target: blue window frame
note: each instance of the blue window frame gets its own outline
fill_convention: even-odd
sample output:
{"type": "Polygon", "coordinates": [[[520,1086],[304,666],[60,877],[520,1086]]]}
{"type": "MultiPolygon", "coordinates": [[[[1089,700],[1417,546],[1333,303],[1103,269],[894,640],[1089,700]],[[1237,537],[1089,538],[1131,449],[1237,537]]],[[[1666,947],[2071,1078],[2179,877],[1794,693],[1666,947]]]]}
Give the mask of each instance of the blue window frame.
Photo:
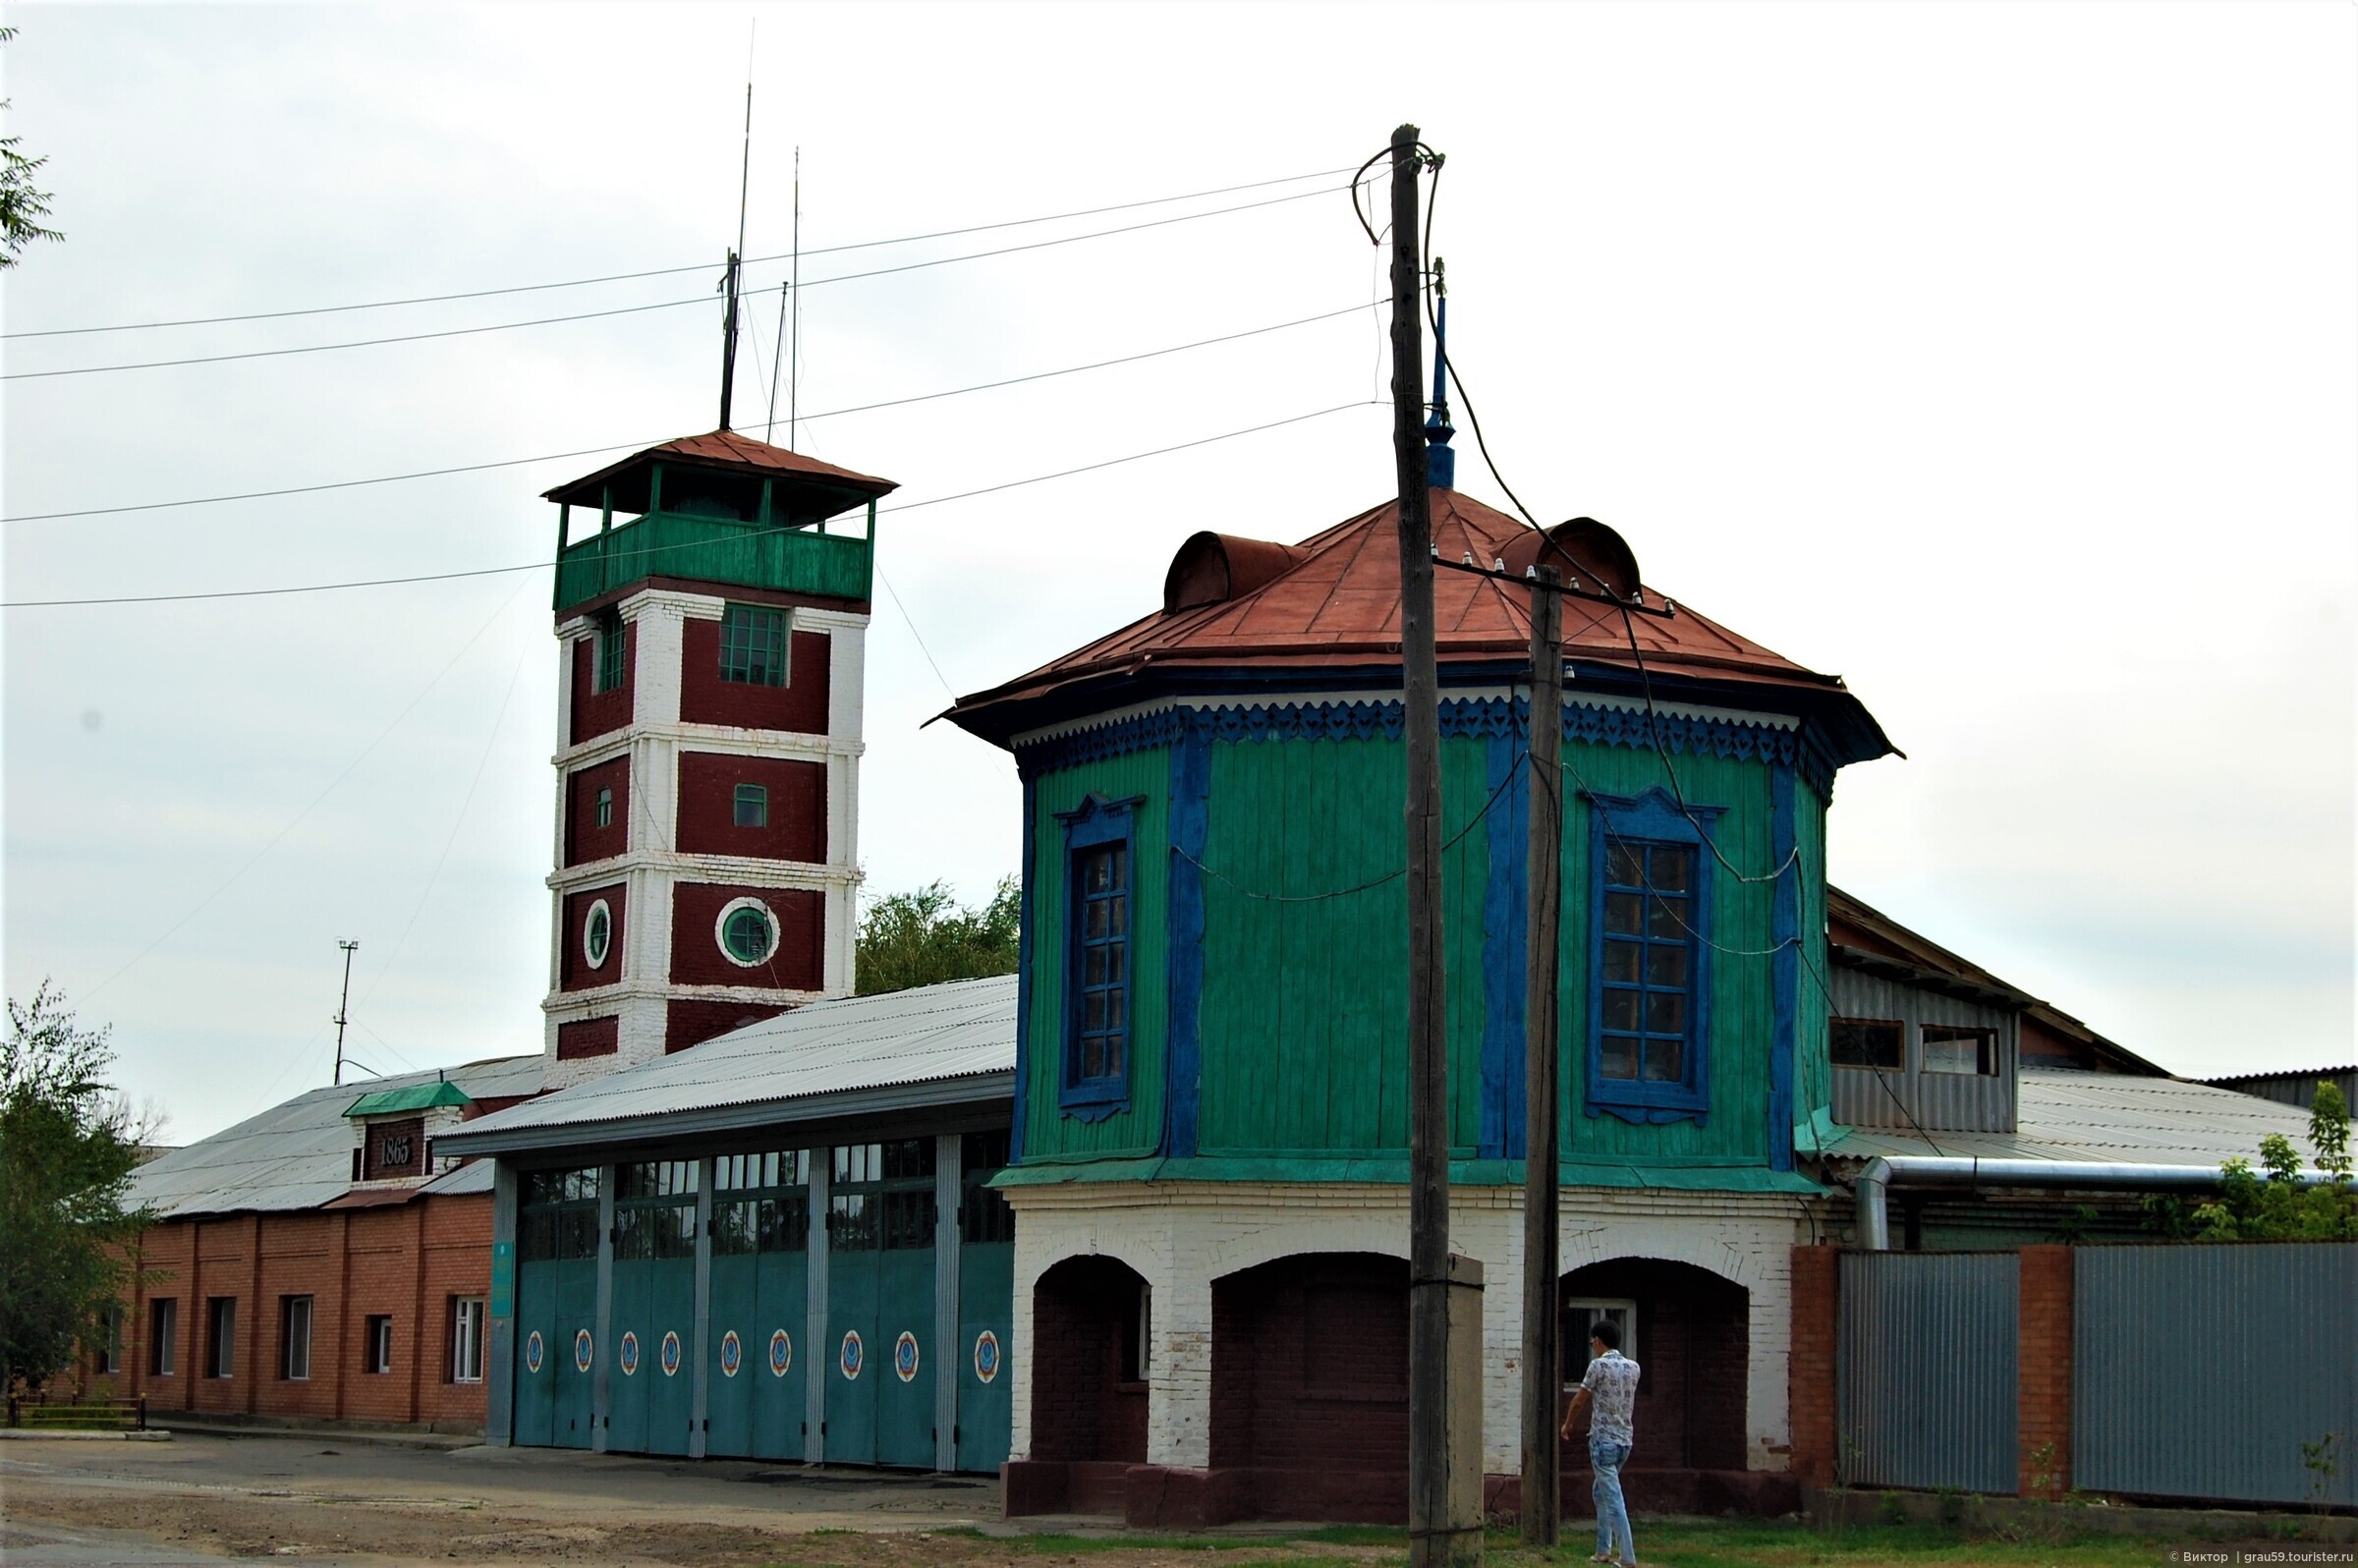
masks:
{"type": "Polygon", "coordinates": [[[1066,820],[1067,936],[1066,1011],[1060,1103],[1080,1114],[1107,1114],[1127,1101],[1135,1019],[1131,1004],[1131,938],[1136,895],[1131,804],[1109,803],[1094,797],[1066,820]]]}
{"type": "Polygon", "coordinates": [[[1586,1092],[1588,1114],[1609,1114],[1634,1122],[1703,1121],[1709,1113],[1712,855],[1704,833],[1719,809],[1691,807],[1686,810],[1657,788],[1634,800],[1593,797],[1591,813],[1590,983],[1586,1092]]]}

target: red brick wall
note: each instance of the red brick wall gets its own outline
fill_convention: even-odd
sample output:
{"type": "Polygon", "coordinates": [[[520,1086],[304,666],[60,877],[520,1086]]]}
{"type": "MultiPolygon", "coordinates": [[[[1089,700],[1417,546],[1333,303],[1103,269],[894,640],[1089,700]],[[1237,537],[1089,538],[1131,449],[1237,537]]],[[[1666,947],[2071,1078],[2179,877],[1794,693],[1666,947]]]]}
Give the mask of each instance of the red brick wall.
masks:
{"type": "Polygon", "coordinates": [[[1829,1486],[1837,1481],[1838,1441],[1836,1380],[1839,1297],[1839,1247],[1820,1245],[1796,1247],[1792,1252],[1792,1305],[1788,1379],[1791,1437],[1790,1468],[1803,1485],[1829,1486]]]}
{"type": "Polygon", "coordinates": [[[2074,1264],[2072,1249],[2061,1246],[2032,1246],[2021,1249],[2019,1281],[2018,1406],[2019,1490],[2024,1497],[2058,1497],[2071,1490],[2071,1425],[2074,1340],[2073,1304],[2074,1264]]]}
{"type": "Polygon", "coordinates": [[[679,757],[678,850],[687,853],[728,855],[823,864],[827,842],[825,769],[822,763],[684,751],[679,757]],[[735,794],[738,784],[759,784],[768,791],[766,827],[735,826],[735,794]]]}
{"type": "MultiPolygon", "coordinates": [[[[1590,1265],[1564,1276],[1564,1297],[1625,1298],[1637,1302],[1634,1354],[1642,1369],[1633,1421],[1635,1439],[1631,1469],[1745,1469],[1746,1368],[1749,1340],[1749,1299],[1743,1288],[1693,1265],[1665,1260],[1630,1259],[1590,1265]]],[[[1565,1328],[1568,1366],[1585,1359],[1586,1321],[1565,1328]]],[[[1584,1438],[1565,1446],[1565,1465],[1573,1470],[1587,1468],[1584,1438]]]]}
{"type": "Polygon", "coordinates": [[[614,1016],[559,1024],[556,1057],[566,1060],[616,1053],[618,1046],[618,1020],[614,1016]]]}
{"type": "Polygon", "coordinates": [[[665,1047],[666,1053],[685,1049],[732,1030],[774,1016],[786,1010],[782,1007],[728,1000],[673,1000],[667,1002],[665,1047]]]}
{"type": "Polygon", "coordinates": [[[1058,1263],[1042,1274],[1034,1294],[1034,1343],[1048,1350],[1034,1357],[1033,1403],[1034,1459],[1145,1463],[1147,1455],[1147,1383],[1121,1380],[1126,1326],[1135,1320],[1145,1281],[1125,1264],[1104,1258],[1074,1258],[1058,1263]]]}
{"type": "Polygon", "coordinates": [[[1215,1469],[1236,1466],[1406,1472],[1408,1447],[1407,1390],[1408,1268],[1403,1260],[1345,1253],[1284,1259],[1214,1281],[1210,1462],[1215,1469]]]}
{"type": "Polygon", "coordinates": [[[823,981],[824,896],[815,890],[790,890],[722,884],[679,883],[674,889],[671,979],[679,983],[744,985],[792,990],[817,990],[823,981]],[[715,927],[722,908],[739,897],[758,898],[769,908],[779,924],[779,945],[767,963],[751,969],[734,963],[721,949],[715,927]]]}
{"type": "Polygon", "coordinates": [[[596,637],[582,638],[571,644],[573,662],[569,743],[578,744],[624,727],[632,718],[637,647],[636,626],[625,623],[625,666],[621,685],[606,693],[595,692],[596,637]]]}
{"type": "Polygon", "coordinates": [[[566,866],[618,856],[626,851],[630,805],[629,756],[625,756],[571,772],[567,777],[565,858],[566,866]],[[597,827],[596,799],[600,788],[612,790],[610,819],[606,827],[597,827]]]}
{"type": "Polygon", "coordinates": [[[485,1413],[484,1385],[450,1382],[451,1297],[488,1295],[490,1198],[480,1195],[431,1198],[372,1209],[241,1215],[158,1225],[142,1233],[133,1253],[138,1271],[126,1316],[121,1373],[98,1377],[85,1365],[76,1382],[89,1394],[147,1395],[151,1409],[480,1427],[485,1413]],[[215,1296],[236,1300],[236,1357],[231,1378],[205,1377],[206,1301],[215,1296]],[[285,1297],[312,1297],[309,1377],[285,1377],[285,1297]],[[149,1373],[151,1304],[161,1297],[178,1303],[176,1372],[162,1378],[149,1373]],[[378,1312],[394,1316],[394,1372],[363,1373],[365,1318],[378,1312]]]}
{"type": "Polygon", "coordinates": [[[560,958],[560,990],[576,990],[616,983],[621,980],[627,910],[624,883],[568,893],[564,901],[560,958]],[[584,945],[584,925],[591,905],[601,898],[607,902],[611,919],[611,929],[605,963],[593,970],[590,967],[584,945]]]}
{"type": "Polygon", "coordinates": [[[779,688],[719,680],[720,622],[694,618],[684,623],[683,668],[681,674],[681,716],[683,721],[812,734],[825,734],[828,718],[830,639],[826,633],[792,632],[788,684],[779,688]]]}

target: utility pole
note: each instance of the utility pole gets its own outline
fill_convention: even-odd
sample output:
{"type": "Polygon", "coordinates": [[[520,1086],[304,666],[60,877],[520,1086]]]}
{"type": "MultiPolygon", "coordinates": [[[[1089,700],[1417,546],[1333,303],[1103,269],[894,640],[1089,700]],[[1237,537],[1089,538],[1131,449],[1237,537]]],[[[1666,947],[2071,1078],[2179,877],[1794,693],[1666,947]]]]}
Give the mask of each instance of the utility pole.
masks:
{"type": "Polygon", "coordinates": [[[340,1087],[342,1068],[344,1064],[344,1041],[348,1011],[349,984],[353,954],[360,944],[356,941],[339,940],[338,945],[344,955],[344,974],[338,1013],[334,1020],[337,1026],[336,1052],[332,1083],[340,1087]]]}
{"type": "Polygon", "coordinates": [[[1402,596],[1401,624],[1407,773],[1409,1061],[1411,1078],[1410,1523],[1412,1568],[1436,1568],[1459,1560],[1450,1506],[1449,1397],[1449,1141],[1441,902],[1441,811],[1432,554],[1423,413],[1422,287],[1418,198],[1422,156],[1417,126],[1401,125],[1391,136],[1392,388],[1402,596]]]}
{"type": "Polygon", "coordinates": [[[1525,1141],[1521,1540],[1527,1545],[1554,1546],[1560,1532],[1560,1333],[1557,1309],[1559,1174],[1557,1078],[1562,813],[1563,804],[1561,761],[1563,666],[1558,634],[1560,574],[1552,567],[1539,566],[1531,588],[1531,691],[1529,720],[1527,967],[1527,1109],[1525,1141]]]}

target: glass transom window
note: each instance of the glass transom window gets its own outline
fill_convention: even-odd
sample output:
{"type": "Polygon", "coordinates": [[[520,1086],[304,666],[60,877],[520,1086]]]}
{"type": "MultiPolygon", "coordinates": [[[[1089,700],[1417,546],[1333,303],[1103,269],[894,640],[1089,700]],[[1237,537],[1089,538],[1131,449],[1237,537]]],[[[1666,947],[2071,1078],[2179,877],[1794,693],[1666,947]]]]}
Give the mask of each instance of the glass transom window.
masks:
{"type": "Polygon", "coordinates": [[[721,623],[719,678],[724,682],[777,687],[787,685],[788,616],[783,609],[732,604],[725,606],[721,623]]]}

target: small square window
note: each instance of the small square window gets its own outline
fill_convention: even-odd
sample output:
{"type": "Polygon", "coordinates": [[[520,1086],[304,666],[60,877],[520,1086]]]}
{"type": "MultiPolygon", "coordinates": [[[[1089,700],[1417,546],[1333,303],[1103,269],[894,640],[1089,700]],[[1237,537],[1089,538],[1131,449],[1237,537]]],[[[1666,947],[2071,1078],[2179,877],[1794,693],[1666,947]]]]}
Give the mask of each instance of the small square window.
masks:
{"type": "Polygon", "coordinates": [[[764,828],[768,825],[768,799],[766,787],[758,784],[741,783],[735,787],[734,802],[734,820],[736,827],[764,828]]]}
{"type": "Polygon", "coordinates": [[[780,609],[732,604],[725,606],[721,623],[719,676],[722,682],[773,686],[787,685],[788,614],[780,609]]]}
{"type": "Polygon", "coordinates": [[[1997,1073],[1995,1032],[1986,1028],[1926,1025],[1922,1028],[1923,1071],[1967,1076],[1993,1076],[1997,1073]]]}
{"type": "Polygon", "coordinates": [[[596,792],[594,803],[594,820],[596,828],[605,829],[612,825],[613,812],[613,790],[609,787],[600,787],[596,792]]]}
{"type": "Polygon", "coordinates": [[[365,1319],[364,1350],[364,1372],[374,1374],[390,1373],[392,1367],[393,1321],[390,1315],[370,1315],[365,1319]]]}

